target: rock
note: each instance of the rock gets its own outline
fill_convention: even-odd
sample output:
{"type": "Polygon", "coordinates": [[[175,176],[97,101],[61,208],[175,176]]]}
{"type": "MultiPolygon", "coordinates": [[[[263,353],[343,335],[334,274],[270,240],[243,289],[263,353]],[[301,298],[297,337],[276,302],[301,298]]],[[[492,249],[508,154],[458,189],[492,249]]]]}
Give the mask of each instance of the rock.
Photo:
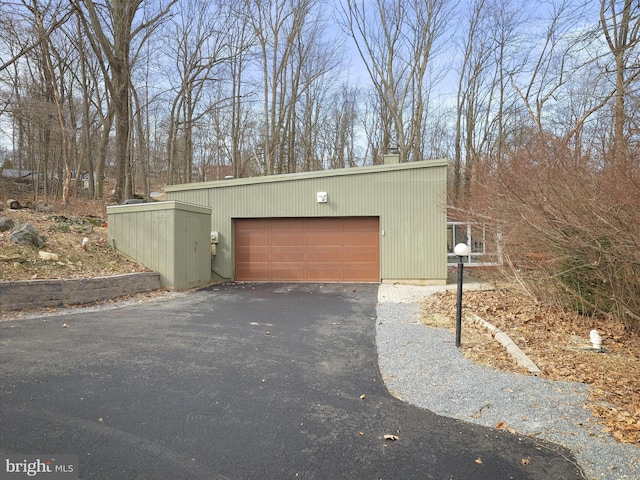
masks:
{"type": "Polygon", "coordinates": [[[27,245],[32,245],[38,248],[41,248],[45,242],[44,238],[32,225],[28,224],[23,224],[14,229],[9,236],[9,241],[16,243],[27,245]]]}
{"type": "Polygon", "coordinates": [[[11,218],[5,217],[1,217],[0,220],[0,232],[8,231],[13,229],[15,227],[15,223],[11,218]]]}
{"type": "Polygon", "coordinates": [[[53,261],[57,262],[59,259],[58,255],[54,253],[43,251],[39,251],[38,254],[40,259],[47,261],[53,261]]]}
{"type": "Polygon", "coordinates": [[[36,204],[32,206],[32,209],[38,212],[45,213],[53,213],[55,208],[51,205],[39,203],[36,203],[36,204]]]}

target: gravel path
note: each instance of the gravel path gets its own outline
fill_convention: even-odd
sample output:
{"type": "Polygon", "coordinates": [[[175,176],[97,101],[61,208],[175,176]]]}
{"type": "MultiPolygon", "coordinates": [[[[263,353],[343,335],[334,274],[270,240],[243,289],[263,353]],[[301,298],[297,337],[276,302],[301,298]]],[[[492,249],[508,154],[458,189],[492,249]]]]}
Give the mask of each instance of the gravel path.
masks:
{"type": "MultiPolygon", "coordinates": [[[[420,299],[448,287],[424,287],[381,284],[378,296],[376,336],[380,369],[385,383],[392,394],[407,402],[441,415],[492,427],[503,421],[505,428],[560,444],[572,450],[588,478],[592,480],[623,480],[640,479],[640,447],[618,443],[600,431],[602,427],[595,423],[584,404],[588,394],[586,384],[550,381],[536,377],[492,370],[475,364],[463,356],[456,347],[453,335],[445,329],[425,327],[420,320],[420,299]]],[[[464,288],[478,288],[478,284],[469,284],[464,288]]]]}

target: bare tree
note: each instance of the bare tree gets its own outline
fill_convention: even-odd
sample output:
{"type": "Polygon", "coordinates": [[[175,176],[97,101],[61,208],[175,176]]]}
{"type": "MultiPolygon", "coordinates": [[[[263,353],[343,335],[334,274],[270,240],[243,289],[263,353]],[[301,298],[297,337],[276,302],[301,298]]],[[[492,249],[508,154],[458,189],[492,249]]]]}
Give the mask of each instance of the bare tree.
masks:
{"type": "MultiPolygon", "coordinates": [[[[493,45],[487,37],[487,21],[488,15],[484,0],[480,0],[471,3],[468,16],[464,19],[468,22],[465,40],[463,46],[463,58],[458,77],[457,104],[453,167],[453,190],[452,199],[456,204],[469,195],[471,173],[479,153],[479,148],[475,139],[479,125],[479,111],[482,107],[481,89],[486,81],[485,72],[489,67],[493,45]]],[[[484,112],[490,111],[490,105],[484,105],[484,112]]]]}
{"type": "Polygon", "coordinates": [[[214,8],[208,1],[192,1],[180,4],[180,10],[171,23],[172,38],[169,43],[175,46],[172,51],[176,67],[172,75],[178,82],[173,88],[175,95],[171,103],[167,149],[169,170],[168,175],[168,182],[173,184],[176,173],[180,182],[192,182],[194,126],[216,105],[204,102],[206,89],[219,80],[216,76],[216,68],[229,59],[230,53],[225,42],[226,36],[222,33],[227,23],[223,12],[214,8]]]}
{"type": "MultiPolygon", "coordinates": [[[[76,17],[76,27],[77,37],[76,46],[79,56],[81,100],[82,98],[81,117],[80,154],[87,169],[88,173],[88,180],[89,198],[96,199],[95,165],[91,140],[91,108],[92,90],[93,86],[91,80],[88,49],[82,40],[82,27],[79,18],[76,17]]],[[[78,173],[82,170],[79,168],[78,173]]]]}
{"type": "MultiPolygon", "coordinates": [[[[65,13],[57,17],[56,17],[52,23],[46,26],[42,24],[42,30],[36,38],[22,44],[17,52],[15,50],[8,59],[3,59],[0,65],[0,72],[1,72],[17,62],[20,59],[35,49],[41,46],[42,43],[49,40],[50,35],[61,26],[69,19],[73,12],[71,9],[66,9],[65,13]]],[[[7,19],[0,20],[0,24],[9,25],[7,19]]],[[[32,2],[37,6],[38,6],[38,2],[32,2]]],[[[13,38],[17,39],[18,35],[13,38]]]]}
{"type": "Polygon", "coordinates": [[[623,322],[636,331],[640,328],[640,307],[637,294],[639,273],[637,208],[640,190],[636,113],[638,76],[636,42],[630,41],[639,19],[632,6],[625,21],[625,3],[619,13],[613,3],[606,4],[607,15],[588,9],[583,12],[565,3],[556,4],[538,40],[524,50],[529,53],[518,69],[511,71],[511,87],[519,94],[525,115],[521,118],[511,117],[505,127],[519,132],[518,138],[502,136],[503,153],[509,152],[510,162],[503,161],[492,177],[486,176],[478,194],[487,199],[484,212],[503,225],[503,247],[510,271],[541,301],[560,301],[565,306],[589,315],[596,314],[623,322]],[[585,22],[576,22],[576,14],[589,13],[585,22]],[[616,55],[624,51],[626,55],[620,64],[616,55]],[[599,15],[600,21],[597,28],[593,26],[599,15]],[[576,30],[576,23],[586,25],[576,30]]]}
{"type": "Polygon", "coordinates": [[[476,172],[496,168],[492,165],[478,165],[482,161],[500,165],[503,147],[507,134],[506,124],[518,118],[513,115],[515,100],[509,85],[509,78],[521,70],[527,58],[522,54],[526,43],[522,33],[527,19],[527,3],[513,2],[506,0],[477,0],[468,4],[468,9],[460,18],[463,27],[460,32],[461,48],[461,61],[458,65],[458,86],[456,94],[456,121],[452,178],[452,201],[457,204],[468,204],[473,182],[478,180],[476,172]]]}
{"type": "MultiPolygon", "coordinates": [[[[536,44],[532,48],[532,55],[535,61],[530,67],[527,82],[524,87],[519,86],[515,75],[512,76],[512,84],[520,96],[532,121],[540,134],[544,131],[543,121],[542,117],[548,105],[556,100],[557,95],[567,81],[567,59],[572,53],[573,44],[567,44],[565,34],[567,29],[574,27],[575,19],[568,13],[574,10],[569,0],[565,0],[554,8],[551,12],[551,17],[541,39],[541,46],[536,44]]],[[[523,72],[519,72],[520,77],[524,78],[527,74],[523,72]]]]}
{"type": "Polygon", "coordinates": [[[23,105],[24,77],[16,59],[23,58],[24,41],[31,38],[23,21],[21,22],[17,12],[9,12],[5,10],[5,14],[0,17],[0,31],[4,33],[0,37],[1,44],[0,55],[7,55],[16,60],[3,62],[7,64],[2,70],[0,77],[0,99],[2,103],[0,109],[0,117],[11,119],[11,125],[0,125],[0,128],[8,128],[1,132],[10,137],[11,149],[10,161],[5,161],[5,166],[10,165],[20,171],[26,167],[27,158],[26,154],[27,148],[25,136],[26,130],[24,116],[21,112],[21,105],[23,105]]]}
{"type": "MultiPolygon", "coordinates": [[[[54,69],[53,56],[57,56],[57,62],[62,70],[62,61],[52,45],[48,31],[45,27],[43,16],[44,13],[36,0],[32,0],[27,7],[33,15],[38,36],[43,39],[39,43],[41,52],[42,72],[44,76],[46,97],[55,104],[56,117],[58,122],[60,143],[60,152],[64,173],[64,179],[62,185],[62,201],[66,204],[69,200],[69,193],[71,177],[71,171],[69,159],[69,152],[65,113],[63,103],[63,96],[61,92],[61,85],[63,85],[64,75],[57,76],[54,69]]],[[[48,5],[53,10],[52,17],[57,17],[62,5],[48,5]]],[[[68,18],[63,9],[63,17],[68,18]]],[[[56,24],[56,21],[51,22],[56,24]]]]}
{"type": "Polygon", "coordinates": [[[310,0],[245,0],[245,4],[258,44],[262,91],[262,122],[264,126],[261,144],[257,157],[261,157],[263,174],[283,173],[290,167],[293,154],[291,150],[293,130],[294,107],[300,93],[300,64],[294,63],[300,58],[296,56],[296,43],[300,40],[312,18],[313,8],[319,6],[310,0]]]}
{"type": "Polygon", "coordinates": [[[129,103],[132,65],[131,53],[132,43],[137,39],[142,44],[161,20],[165,17],[177,0],[169,0],[160,3],[152,10],[151,3],[155,6],[156,2],[140,0],[111,0],[99,5],[90,0],[72,0],[80,15],[88,38],[95,52],[106,60],[103,66],[103,78],[111,94],[111,104],[115,119],[115,157],[116,181],[114,200],[119,202],[132,195],[131,185],[127,185],[127,169],[130,159],[129,155],[131,120],[129,103]]]}
{"type": "Polygon", "coordinates": [[[334,122],[329,116],[335,104],[330,101],[332,91],[336,90],[334,73],[343,62],[343,56],[341,52],[341,43],[335,39],[329,40],[326,34],[326,26],[321,16],[316,18],[308,26],[304,33],[295,40],[295,60],[290,66],[291,78],[295,79],[296,93],[290,98],[295,107],[290,109],[287,130],[292,132],[288,135],[289,145],[288,167],[286,171],[295,172],[300,168],[304,170],[317,170],[323,168],[323,158],[321,136],[322,127],[325,122],[334,122]]]}
{"type": "Polygon", "coordinates": [[[383,127],[383,115],[381,102],[379,96],[372,86],[363,92],[363,101],[360,110],[358,120],[364,130],[366,139],[366,145],[365,158],[370,160],[371,164],[377,164],[382,163],[383,156],[389,149],[384,147],[386,137],[383,132],[386,131],[383,127]]]}
{"type": "Polygon", "coordinates": [[[352,167],[362,164],[363,160],[360,156],[357,147],[356,129],[359,116],[359,101],[361,93],[358,88],[345,83],[341,85],[339,90],[330,92],[327,103],[332,107],[326,113],[321,124],[318,129],[322,135],[322,153],[318,154],[319,160],[324,160],[323,164],[318,165],[318,168],[330,169],[352,167]]]}
{"type": "MultiPolygon", "coordinates": [[[[8,31],[20,36],[19,42],[8,40],[7,44],[13,54],[2,71],[12,75],[10,102],[6,104],[14,119],[13,130],[17,143],[14,147],[19,167],[23,167],[26,159],[31,171],[38,171],[42,175],[34,175],[34,198],[38,197],[41,177],[45,202],[53,191],[50,187],[50,180],[56,174],[60,177],[70,175],[66,123],[65,73],[67,69],[65,55],[54,43],[52,35],[70,17],[67,3],[57,1],[39,2],[35,0],[24,0],[13,4],[5,21],[8,31]],[[17,47],[19,52],[13,53],[17,47]]],[[[63,200],[68,201],[69,181],[63,184],[63,200]]]]}
{"type": "Polygon", "coordinates": [[[427,82],[427,73],[442,46],[439,41],[445,33],[452,7],[443,0],[412,0],[408,2],[399,0],[374,0],[373,5],[355,0],[345,0],[341,6],[342,21],[346,30],[353,38],[359,53],[364,62],[380,102],[381,112],[382,143],[380,147],[383,154],[392,146],[397,146],[404,160],[421,159],[424,149],[423,132],[429,93],[438,76],[427,82]]]}
{"type": "Polygon", "coordinates": [[[638,51],[640,43],[640,2],[632,0],[601,0],[600,13],[600,23],[608,47],[613,57],[615,77],[614,110],[613,154],[612,158],[614,164],[626,169],[629,157],[628,147],[625,130],[628,123],[628,117],[625,105],[632,85],[640,79],[640,55],[638,51]]]}
{"type": "MultiPolygon", "coordinates": [[[[229,72],[231,87],[229,94],[229,104],[231,112],[229,119],[228,136],[229,140],[228,159],[233,168],[233,176],[242,178],[252,155],[245,153],[251,149],[247,141],[251,128],[249,119],[251,99],[256,94],[248,86],[247,77],[247,71],[250,66],[253,55],[253,49],[256,45],[256,36],[250,24],[250,20],[247,9],[243,8],[241,4],[236,4],[232,2],[230,6],[231,9],[228,16],[230,24],[226,34],[229,47],[229,72]]],[[[221,131],[218,137],[225,138],[221,131]]]]}

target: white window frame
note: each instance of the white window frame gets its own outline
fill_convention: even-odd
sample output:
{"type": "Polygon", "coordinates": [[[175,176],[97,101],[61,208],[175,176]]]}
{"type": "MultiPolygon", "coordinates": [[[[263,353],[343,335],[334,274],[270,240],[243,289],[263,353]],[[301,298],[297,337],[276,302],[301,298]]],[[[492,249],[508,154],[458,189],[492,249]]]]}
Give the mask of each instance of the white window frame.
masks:
{"type": "Polygon", "coordinates": [[[493,266],[501,263],[501,258],[500,249],[498,245],[498,255],[497,262],[492,262],[480,261],[480,258],[487,256],[486,247],[487,243],[486,238],[486,226],[472,222],[452,221],[447,221],[447,242],[448,246],[447,257],[447,261],[448,265],[454,264],[458,264],[458,256],[453,253],[453,249],[457,240],[457,230],[462,228],[465,233],[465,242],[470,248],[470,252],[468,256],[463,257],[463,262],[470,266],[493,266]],[[472,228],[482,226],[482,239],[474,246],[474,238],[472,234],[472,228]],[[452,244],[449,252],[449,228],[451,228],[451,236],[452,244]],[[477,248],[480,244],[480,249],[477,248]]]}

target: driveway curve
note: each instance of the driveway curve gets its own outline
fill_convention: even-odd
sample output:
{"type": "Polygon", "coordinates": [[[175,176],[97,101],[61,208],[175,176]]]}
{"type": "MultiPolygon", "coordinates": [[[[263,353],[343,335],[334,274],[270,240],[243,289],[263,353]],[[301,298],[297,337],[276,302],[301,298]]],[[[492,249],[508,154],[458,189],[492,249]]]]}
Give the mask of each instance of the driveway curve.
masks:
{"type": "Polygon", "coordinates": [[[88,479],[506,479],[583,479],[570,452],[553,444],[439,416],[394,398],[387,390],[378,371],[375,338],[377,285],[227,284],[159,301],[109,310],[0,322],[0,453],[5,454],[73,454],[79,457],[79,478],[88,479]]]}

